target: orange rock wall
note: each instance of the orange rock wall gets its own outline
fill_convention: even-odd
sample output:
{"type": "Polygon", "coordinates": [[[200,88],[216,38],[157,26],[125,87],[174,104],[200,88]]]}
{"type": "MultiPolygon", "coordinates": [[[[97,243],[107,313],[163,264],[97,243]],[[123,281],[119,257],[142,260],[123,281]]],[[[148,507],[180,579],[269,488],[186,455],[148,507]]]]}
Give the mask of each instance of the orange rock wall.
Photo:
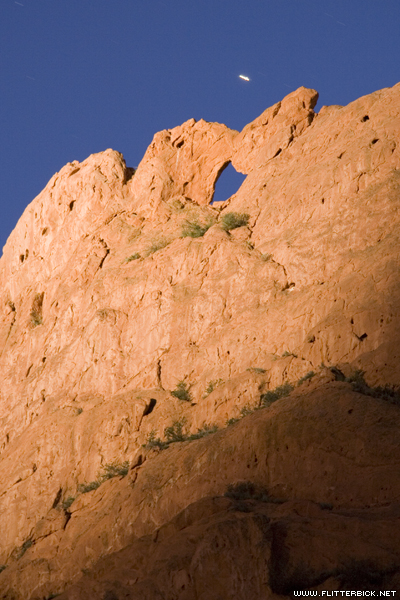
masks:
{"type": "MultiPolygon", "coordinates": [[[[27,208],[7,241],[0,263],[0,520],[2,527],[0,589],[27,598],[56,580],[65,584],[78,576],[82,563],[92,566],[102,554],[117,551],[132,538],[149,533],[189,504],[211,494],[222,494],[230,481],[246,478],[248,433],[243,430],[231,447],[235,469],[229,470],[218,442],[205,442],[215,472],[209,487],[203,466],[194,493],[184,475],[186,462],[179,467],[179,502],[168,495],[166,482],[160,484],[160,511],[156,514],[146,495],[131,498],[128,480],[110,480],[95,492],[79,496],[66,516],[59,504],[75,493],[80,484],[93,480],[106,463],[129,461],[134,467],[151,430],[161,435],[166,427],[183,418],[187,431],[195,431],[205,424],[223,426],[245,406],[258,404],[261,393],[325,366],[344,364],[364,370],[368,384],[400,386],[399,190],[400,164],[400,84],[357,100],[346,107],[325,107],[314,113],[318,93],[301,87],[238,132],[217,123],[191,120],[173,129],[157,133],[134,175],[118,152],[108,150],[62,168],[27,208]],[[216,180],[228,162],[248,176],[236,194],[220,205],[211,205],[216,180]],[[111,515],[125,493],[127,502],[138,502],[147,516],[126,528],[125,520],[113,525],[102,516],[111,515]],[[220,226],[224,215],[229,212],[248,213],[248,225],[227,232],[220,226]],[[183,237],[188,222],[212,225],[202,238],[183,237]],[[170,394],[181,379],[189,386],[192,402],[183,402],[170,394]],[[35,540],[23,557],[17,557],[26,540],[35,540]],[[32,586],[33,573],[40,562],[44,570],[32,586]],[[210,381],[219,382],[210,394],[205,393],[210,381]]],[[[353,460],[367,477],[335,495],[319,483],[303,485],[305,470],[291,458],[300,455],[309,475],[322,467],[313,430],[304,424],[326,418],[324,405],[312,412],[295,403],[296,424],[291,424],[291,408],[280,429],[278,416],[265,432],[273,447],[259,482],[292,498],[360,505],[399,500],[397,487],[387,496],[398,446],[394,439],[369,453],[367,437],[375,434],[375,417],[363,417],[347,443],[345,429],[330,427],[332,439],[324,451],[332,458],[345,443],[347,461],[339,466],[347,478],[353,460]],[[296,449],[279,476],[285,439],[292,439],[296,449]],[[384,456],[382,472],[374,471],[374,456],[384,456]],[[377,479],[385,481],[381,491],[377,479]]],[[[346,403],[353,392],[322,372],[318,384],[331,402],[346,403]]],[[[187,464],[202,465],[201,440],[188,449],[187,464]]],[[[336,489],[338,462],[332,459],[326,468],[331,489],[336,489]]],[[[396,419],[393,413],[385,421],[385,432],[396,419]]],[[[261,415],[256,431],[264,432],[261,415]]]]}

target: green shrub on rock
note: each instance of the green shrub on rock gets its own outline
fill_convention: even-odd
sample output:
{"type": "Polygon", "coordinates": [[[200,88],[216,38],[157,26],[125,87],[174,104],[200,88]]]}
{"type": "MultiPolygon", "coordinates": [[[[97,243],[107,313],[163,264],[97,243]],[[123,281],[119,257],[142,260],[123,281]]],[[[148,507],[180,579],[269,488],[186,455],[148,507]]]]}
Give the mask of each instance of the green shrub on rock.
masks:
{"type": "Polygon", "coordinates": [[[263,406],[268,406],[272,403],[280,399],[289,395],[293,390],[294,386],[287,382],[280,386],[279,386],[273,390],[267,392],[261,395],[260,399],[263,406]]]}
{"type": "Polygon", "coordinates": [[[208,220],[206,224],[202,224],[196,220],[194,221],[186,221],[183,226],[182,231],[182,237],[190,237],[195,238],[202,237],[208,230],[213,224],[212,220],[208,220]]]}
{"type": "Polygon", "coordinates": [[[247,225],[250,217],[250,214],[230,212],[232,213],[227,213],[223,216],[221,220],[222,228],[226,231],[228,231],[247,225]]]}
{"type": "Polygon", "coordinates": [[[137,252],[133,254],[125,259],[125,262],[130,262],[134,260],[137,260],[141,258],[141,255],[137,252]]]}
{"type": "Polygon", "coordinates": [[[184,381],[180,381],[177,385],[176,389],[171,392],[171,395],[181,400],[191,402],[192,400],[191,394],[190,394],[188,386],[184,381]]]}

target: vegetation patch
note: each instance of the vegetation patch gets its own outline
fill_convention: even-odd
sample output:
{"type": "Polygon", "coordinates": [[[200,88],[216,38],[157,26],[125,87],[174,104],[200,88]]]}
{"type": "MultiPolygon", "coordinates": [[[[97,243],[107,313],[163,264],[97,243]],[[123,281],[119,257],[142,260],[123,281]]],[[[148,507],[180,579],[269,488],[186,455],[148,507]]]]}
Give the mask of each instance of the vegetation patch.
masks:
{"type": "MultiPolygon", "coordinates": [[[[214,433],[218,430],[218,426],[203,424],[203,427],[193,434],[185,433],[185,418],[180,421],[176,421],[164,430],[164,440],[156,436],[156,430],[151,431],[143,447],[150,449],[155,448],[162,450],[166,449],[173,443],[188,441],[193,441],[214,433]]],[[[381,387],[371,388],[366,384],[362,371],[358,371],[348,379],[334,366],[331,370],[335,375],[337,380],[345,381],[351,383],[354,390],[367,395],[383,399],[400,406],[400,393],[388,387],[381,387]]],[[[227,427],[234,425],[243,418],[254,413],[255,411],[267,408],[273,403],[287,396],[295,389],[295,385],[286,382],[274,389],[261,394],[259,404],[251,406],[247,405],[241,408],[239,417],[230,418],[226,422],[227,427]]],[[[188,385],[181,380],[175,390],[170,393],[181,400],[189,401],[192,399],[190,395],[188,385]]],[[[248,495],[246,499],[255,498],[253,488],[246,488],[241,485],[235,493],[248,495]]],[[[216,388],[223,380],[209,381],[205,393],[204,398],[216,388]]],[[[315,376],[315,371],[310,371],[297,381],[298,386],[315,376]]],[[[327,503],[320,503],[320,507],[325,510],[331,510],[333,506],[327,503]]],[[[254,367],[246,370],[264,374],[264,369],[254,367]]],[[[91,483],[97,485],[97,481],[91,483]]]]}
{"type": "Polygon", "coordinates": [[[156,448],[163,450],[169,447],[170,444],[180,442],[197,440],[212,434],[218,430],[218,426],[205,424],[195,433],[191,434],[185,432],[184,427],[186,423],[185,419],[175,422],[164,430],[164,435],[165,439],[162,441],[160,437],[156,437],[156,431],[152,430],[149,435],[146,443],[144,447],[149,449],[156,448]]]}
{"type": "Polygon", "coordinates": [[[181,442],[185,441],[186,437],[183,431],[185,420],[183,419],[180,421],[176,421],[170,426],[165,428],[164,433],[165,438],[167,443],[181,442]]]}
{"type": "Polygon", "coordinates": [[[333,504],[324,502],[320,502],[319,505],[322,510],[332,510],[333,508],[333,504]]]}
{"type": "Polygon", "coordinates": [[[207,397],[213,390],[224,382],[222,379],[218,379],[216,380],[212,380],[208,382],[207,386],[203,395],[203,398],[207,397]]]}
{"type": "Polygon", "coordinates": [[[237,228],[247,225],[250,217],[250,215],[245,213],[240,213],[233,212],[224,214],[221,220],[221,224],[222,228],[226,231],[230,231],[237,228]]]}
{"type": "Polygon", "coordinates": [[[261,255],[261,260],[265,262],[269,262],[273,260],[273,255],[268,253],[267,253],[261,255]]]}
{"type": "Polygon", "coordinates": [[[253,483],[254,482],[246,481],[228,485],[227,489],[224,496],[232,500],[234,510],[245,512],[250,512],[252,506],[245,502],[249,500],[269,503],[282,503],[286,501],[271,497],[266,489],[253,483]]]}
{"type": "Polygon", "coordinates": [[[302,385],[305,381],[312,379],[315,375],[315,372],[313,371],[309,371],[308,373],[298,380],[297,385],[298,386],[302,385]]]}
{"type": "Polygon", "coordinates": [[[198,429],[198,430],[195,434],[191,434],[186,438],[190,441],[200,439],[214,433],[218,431],[218,426],[216,425],[211,425],[203,424],[202,428],[198,429]]]}
{"type": "Polygon", "coordinates": [[[258,406],[257,405],[252,407],[248,405],[247,405],[243,407],[242,407],[240,411],[241,418],[242,418],[251,414],[260,407],[258,406]]]}
{"type": "Polygon", "coordinates": [[[30,315],[31,322],[34,327],[41,325],[43,321],[42,310],[44,296],[44,292],[40,293],[36,293],[34,298],[30,315]]]}
{"type": "Polygon", "coordinates": [[[126,263],[130,262],[134,260],[137,260],[141,258],[141,255],[137,252],[133,254],[125,259],[125,260],[126,263]]]}
{"type": "MultiPolygon", "coordinates": [[[[103,469],[103,473],[99,473],[97,477],[94,481],[88,483],[78,484],[78,493],[84,494],[90,492],[99,488],[102,483],[107,480],[116,477],[124,477],[128,474],[129,470],[129,462],[127,461],[121,464],[119,463],[112,463],[104,465],[103,469]]],[[[72,498],[71,505],[74,500],[76,498],[72,498]]]]}
{"type": "Polygon", "coordinates": [[[153,240],[150,245],[147,249],[146,253],[146,257],[166,247],[170,242],[165,238],[158,238],[160,239],[153,240]]]}
{"type": "Polygon", "coordinates": [[[258,404],[252,406],[248,405],[243,406],[240,410],[240,417],[228,419],[226,422],[227,426],[233,425],[234,424],[243,418],[254,413],[256,411],[264,407],[258,404]]]}
{"type": "Polygon", "coordinates": [[[129,463],[130,462],[126,461],[121,464],[116,462],[107,464],[103,467],[104,472],[102,476],[104,481],[115,477],[124,477],[128,474],[129,470],[129,463]]]}
{"type": "Polygon", "coordinates": [[[233,425],[239,421],[241,419],[239,418],[231,418],[226,421],[226,426],[228,427],[233,425]]]}
{"type": "Polygon", "coordinates": [[[143,446],[144,448],[151,449],[156,449],[163,450],[169,447],[169,443],[164,441],[162,441],[160,437],[156,437],[156,430],[152,430],[149,434],[149,435],[146,442],[143,446]]]}
{"type": "Polygon", "coordinates": [[[18,560],[25,554],[27,550],[33,546],[33,540],[29,538],[25,540],[21,547],[18,548],[17,553],[17,560],[18,560]]]}
{"type": "Polygon", "coordinates": [[[203,236],[213,224],[213,220],[209,219],[205,224],[201,224],[198,220],[190,221],[186,221],[183,226],[182,229],[181,237],[187,237],[198,238],[203,236]]]}
{"type": "Polygon", "coordinates": [[[67,511],[73,503],[75,501],[76,497],[74,496],[68,496],[62,503],[62,505],[61,505],[64,511],[67,511]]]}
{"type": "Polygon", "coordinates": [[[394,405],[400,406],[400,391],[398,391],[389,386],[383,386],[371,387],[365,382],[364,373],[362,370],[356,370],[354,374],[349,377],[345,377],[343,373],[336,367],[332,367],[331,372],[335,375],[335,379],[339,381],[344,381],[351,384],[354,391],[365,395],[384,400],[394,405]]]}
{"type": "Polygon", "coordinates": [[[262,407],[266,407],[278,400],[289,395],[295,387],[291,384],[287,382],[277,387],[274,390],[268,391],[261,395],[260,399],[262,407]]]}
{"type": "Polygon", "coordinates": [[[192,397],[189,391],[189,387],[188,386],[184,381],[179,381],[175,390],[171,391],[171,395],[179,399],[185,401],[190,402],[192,401],[192,397]]]}
{"type": "Polygon", "coordinates": [[[0,565],[0,573],[6,569],[7,567],[7,565],[0,565]]]}
{"type": "Polygon", "coordinates": [[[83,494],[88,493],[95,490],[99,488],[102,482],[102,480],[101,479],[97,479],[93,481],[92,482],[79,484],[77,489],[79,493],[83,494]]]}
{"type": "Polygon", "coordinates": [[[226,422],[226,426],[230,426],[233,425],[243,418],[254,413],[256,411],[265,408],[269,407],[272,403],[280,399],[289,395],[294,388],[295,387],[291,384],[287,382],[273,390],[263,393],[260,397],[260,404],[254,405],[253,406],[247,405],[241,408],[240,413],[240,417],[228,419],[226,422]]]}
{"type": "MultiPolygon", "coordinates": [[[[163,450],[167,448],[173,443],[187,441],[193,441],[214,433],[218,430],[218,426],[205,424],[195,433],[189,434],[184,431],[185,419],[175,422],[164,430],[164,440],[157,436],[156,430],[152,430],[148,436],[146,443],[142,446],[148,449],[156,449],[163,450]]],[[[226,420],[226,426],[232,426],[244,417],[250,415],[256,411],[267,407],[272,403],[284,397],[289,395],[294,388],[292,384],[287,382],[282,385],[261,395],[260,400],[260,404],[253,406],[248,405],[241,408],[239,417],[226,420]]],[[[191,400],[187,385],[182,381],[179,382],[175,391],[171,392],[172,395],[182,400],[191,400]]],[[[210,381],[205,392],[211,393],[215,385],[222,383],[222,380],[210,381]]],[[[260,371],[265,372],[261,368],[260,371]]]]}

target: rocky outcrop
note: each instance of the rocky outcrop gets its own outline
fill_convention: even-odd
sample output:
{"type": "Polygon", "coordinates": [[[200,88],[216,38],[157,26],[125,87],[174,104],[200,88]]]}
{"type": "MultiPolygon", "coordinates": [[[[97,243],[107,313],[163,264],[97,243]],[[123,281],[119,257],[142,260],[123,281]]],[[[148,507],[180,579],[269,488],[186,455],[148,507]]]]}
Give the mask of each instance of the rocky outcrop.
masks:
{"type": "Polygon", "coordinates": [[[281,597],[306,588],[315,592],[323,590],[378,590],[382,587],[395,590],[400,580],[398,566],[398,541],[399,510],[377,509],[334,511],[329,507],[308,502],[290,502],[276,503],[251,499],[239,501],[218,497],[205,499],[191,505],[153,534],[137,540],[117,553],[101,559],[94,570],[87,573],[65,593],[59,596],[60,600],[72,600],[122,597],[151,600],[165,597],[211,599],[234,598],[246,600],[250,595],[261,600],[281,597]]]}
{"type": "Polygon", "coordinates": [[[400,85],[364,97],[346,107],[324,107],[315,114],[317,92],[301,88],[267,110],[239,133],[217,123],[189,120],[181,126],[156,134],[136,172],[126,167],[123,157],[112,149],[66,165],[27,208],[7,242],[0,263],[0,308],[1,394],[0,517],[2,525],[0,589],[3,598],[42,598],[74,586],[65,598],[119,597],[118,580],[134,598],[155,598],[174,569],[163,561],[176,541],[153,536],[192,504],[196,536],[182,528],[182,572],[168,590],[182,600],[203,597],[216,565],[198,557],[210,551],[212,529],[224,531],[233,518],[233,537],[223,538],[226,549],[242,535],[244,546],[224,552],[218,567],[233,585],[215,593],[215,598],[239,598],[247,576],[256,580],[253,595],[289,594],[304,569],[303,586],[342,585],[345,571],[334,549],[324,563],[319,552],[326,538],[322,533],[309,550],[308,570],[300,564],[301,549],[314,526],[295,516],[304,506],[333,533],[338,526],[337,547],[357,534],[367,550],[349,550],[348,562],[373,561],[381,576],[379,586],[396,576],[400,562],[392,535],[384,552],[378,542],[393,526],[400,494],[394,475],[400,451],[397,435],[400,415],[395,392],[375,387],[400,388],[399,252],[400,89],[400,85]],[[236,511],[223,496],[228,486],[240,481],[260,486],[283,505],[254,501],[250,512],[236,511]],[[237,193],[219,206],[211,204],[216,180],[229,163],[248,176],[237,193]],[[269,407],[272,389],[303,378],[302,385],[269,407]],[[141,555],[142,573],[122,582],[118,570],[141,555]],[[263,559],[254,557],[254,572],[245,565],[259,541],[267,545],[263,559]],[[230,228],[226,214],[244,215],[242,226],[230,228]],[[284,550],[273,541],[284,527],[284,550]],[[277,574],[277,556],[288,568],[277,574]],[[259,407],[264,407],[227,428],[235,420],[259,407]],[[101,569],[112,577],[100,585],[101,569]],[[156,543],[160,559],[153,559],[152,543],[156,543]],[[355,372],[364,371],[365,383],[355,372]],[[320,504],[333,507],[321,512],[320,504]]]}

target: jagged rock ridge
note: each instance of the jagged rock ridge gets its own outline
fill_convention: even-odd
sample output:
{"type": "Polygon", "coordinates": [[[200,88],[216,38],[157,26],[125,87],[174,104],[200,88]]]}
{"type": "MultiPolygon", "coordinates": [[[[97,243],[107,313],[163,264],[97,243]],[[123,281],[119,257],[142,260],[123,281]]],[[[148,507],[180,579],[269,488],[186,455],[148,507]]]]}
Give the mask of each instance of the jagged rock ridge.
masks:
{"type": "MultiPolygon", "coordinates": [[[[353,510],[353,524],[371,509],[381,525],[363,532],[369,551],[349,553],[348,561],[366,558],[377,563],[383,578],[395,577],[400,561],[391,535],[384,553],[374,541],[393,527],[400,490],[392,478],[400,450],[397,440],[398,408],[393,404],[357,393],[347,382],[335,382],[330,366],[339,365],[343,378],[361,368],[369,385],[399,387],[399,174],[400,85],[363,97],[346,107],[325,107],[314,113],[318,93],[301,87],[237,133],[220,124],[189,120],[180,127],[157,133],[134,175],[120,154],[111,150],[66,165],[27,208],[7,242],[0,264],[1,293],[0,308],[2,435],[0,509],[2,528],[0,588],[4,598],[40,598],[63,590],[90,569],[68,598],[98,597],[99,593],[119,594],[115,581],[91,589],[97,562],[120,551],[136,556],[139,537],[153,533],[190,505],[212,523],[213,509],[202,498],[223,495],[228,484],[249,480],[267,488],[272,497],[285,499],[284,509],[252,507],[260,522],[271,520],[271,532],[265,532],[270,575],[260,582],[257,594],[289,593],[294,584],[276,572],[276,537],[294,510],[290,502],[329,503],[337,513],[322,516],[334,524],[344,510],[353,510]],[[163,452],[143,447],[153,430],[159,435],[178,422],[190,433],[215,424],[221,431],[202,440],[173,445],[163,452]],[[286,381],[295,382],[311,371],[318,373],[289,397],[227,429],[226,420],[240,417],[240,409],[260,403],[263,394],[286,381]],[[228,162],[248,176],[236,194],[220,205],[211,205],[216,180],[228,162]],[[103,468],[129,462],[129,476],[111,478],[89,493],[82,493],[84,483],[94,481],[103,468]],[[222,226],[226,213],[249,214],[248,224],[228,231],[222,226]],[[170,394],[181,381],[190,395],[190,403],[170,394]],[[200,229],[205,232],[197,238],[186,234],[200,229]]],[[[341,585],[339,555],[332,551],[324,562],[310,550],[307,585],[341,585]]],[[[196,559],[187,552],[180,600],[203,597],[197,586],[208,588],[213,569],[199,578],[196,559]]],[[[148,572],[124,583],[133,598],[156,598],[160,592],[148,582],[153,566],[147,565],[148,572]]],[[[295,533],[287,533],[286,572],[302,570],[295,533]]],[[[241,598],[240,584],[213,597],[241,598]]],[[[231,560],[240,568],[241,552],[231,560]]],[[[236,527],[244,520],[235,513],[236,527]]]]}

